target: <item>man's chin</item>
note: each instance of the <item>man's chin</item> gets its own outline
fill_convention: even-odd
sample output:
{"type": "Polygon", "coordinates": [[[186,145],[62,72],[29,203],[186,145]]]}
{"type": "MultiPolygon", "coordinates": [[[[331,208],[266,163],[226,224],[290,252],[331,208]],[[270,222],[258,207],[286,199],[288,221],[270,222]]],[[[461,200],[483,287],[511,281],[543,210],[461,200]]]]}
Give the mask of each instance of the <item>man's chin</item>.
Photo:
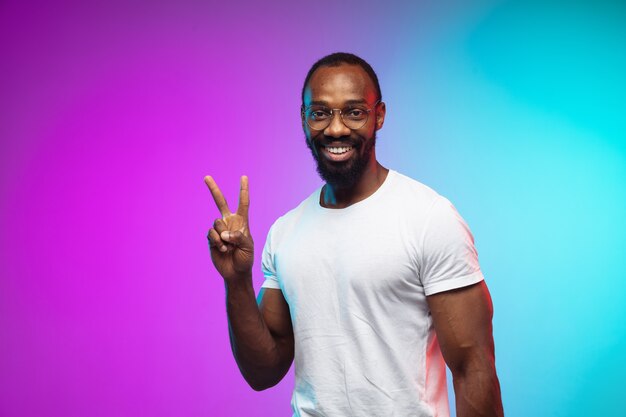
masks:
{"type": "Polygon", "coordinates": [[[307,142],[317,166],[317,171],[323,181],[334,187],[341,188],[351,188],[355,186],[361,178],[367,167],[371,153],[374,148],[376,140],[375,134],[369,143],[361,142],[357,144],[356,140],[352,145],[354,149],[353,155],[348,159],[344,161],[332,161],[325,157],[322,150],[319,145],[313,152],[309,142],[307,142]],[[360,148],[365,145],[365,149],[360,148]]]}
{"type": "Polygon", "coordinates": [[[323,160],[317,160],[317,172],[324,181],[334,187],[341,188],[349,188],[354,186],[362,176],[363,170],[361,167],[357,167],[355,161],[351,160],[338,162],[323,160]]]}

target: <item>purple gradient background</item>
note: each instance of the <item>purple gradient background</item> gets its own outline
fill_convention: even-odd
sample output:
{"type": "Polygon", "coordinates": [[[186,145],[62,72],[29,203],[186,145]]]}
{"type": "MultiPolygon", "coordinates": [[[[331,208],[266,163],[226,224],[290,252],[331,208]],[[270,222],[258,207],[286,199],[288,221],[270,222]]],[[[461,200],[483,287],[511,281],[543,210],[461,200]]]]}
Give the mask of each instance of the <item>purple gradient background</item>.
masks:
{"type": "MultiPolygon", "coordinates": [[[[588,94],[611,99],[605,108],[552,92],[549,101],[534,85],[557,85],[565,72],[576,85],[603,66],[588,71],[556,60],[547,48],[544,57],[531,55],[546,40],[533,17],[543,6],[508,6],[503,2],[397,2],[347,1],[306,3],[286,2],[163,2],[1,2],[0,9],[0,416],[288,416],[293,379],[291,373],[278,387],[256,394],[242,380],[229,349],[223,282],[210,263],[205,234],[218,213],[202,178],[211,173],[235,207],[240,174],[250,178],[252,232],[256,242],[255,289],[261,285],[260,253],[269,225],[321,184],[301,131],[299,112],[301,83],[312,62],[328,53],[344,49],[364,56],[378,72],[389,112],[385,127],[379,134],[379,158],[386,165],[418,178],[451,198],[473,229],[496,306],[496,340],[505,405],[516,415],[587,415],[603,403],[605,416],[619,400],[617,393],[587,381],[619,381],[626,364],[617,361],[611,371],[606,364],[626,345],[623,327],[624,225],[626,162],[623,86],[623,42],[612,44],[604,39],[625,38],[614,16],[626,16],[623,6],[595,16],[597,27],[590,29],[578,15],[557,19],[574,32],[600,34],[593,48],[596,62],[613,62],[588,94]],[[530,45],[520,62],[513,51],[502,60],[498,51],[511,24],[497,22],[517,22],[525,34],[539,34],[509,45],[530,45]],[[574,278],[594,273],[585,263],[605,265],[596,285],[605,297],[583,311],[567,300],[587,301],[588,284],[574,278]],[[578,343],[578,326],[552,325],[542,317],[552,317],[555,323],[583,323],[602,344],[578,343]],[[566,302],[543,297],[535,290],[540,280],[546,293],[559,293],[567,282],[566,302]],[[514,66],[542,62],[532,80],[514,66]],[[588,395],[581,406],[570,398],[597,388],[598,401],[588,395]],[[583,220],[597,209],[593,223],[583,220]],[[589,317],[613,317],[607,321],[594,321],[589,317]],[[603,28],[617,28],[604,38],[603,28]]],[[[549,31],[553,15],[548,13],[542,30],[549,31]]]]}
{"type": "MultiPolygon", "coordinates": [[[[291,376],[275,390],[255,394],[243,381],[229,350],[222,280],[210,264],[205,235],[217,213],[202,178],[212,173],[232,204],[236,203],[239,175],[248,174],[251,188],[252,231],[257,243],[255,286],[260,286],[260,247],[273,220],[300,201],[319,183],[299,126],[299,91],[308,66],[324,52],[353,46],[351,36],[341,36],[329,50],[332,31],[320,30],[321,40],[303,38],[302,24],[309,19],[325,26],[338,24],[336,19],[358,3],[342,5],[334,19],[324,7],[313,13],[305,7],[276,4],[201,2],[184,4],[173,2],[63,3],[6,3],[1,6],[2,56],[2,235],[1,246],[3,275],[1,297],[2,354],[0,415],[7,416],[107,416],[290,415],[291,376]]],[[[368,27],[375,20],[367,8],[359,7],[365,15],[354,17],[368,27]]],[[[375,42],[374,32],[359,37],[363,46],[375,42]]]]}

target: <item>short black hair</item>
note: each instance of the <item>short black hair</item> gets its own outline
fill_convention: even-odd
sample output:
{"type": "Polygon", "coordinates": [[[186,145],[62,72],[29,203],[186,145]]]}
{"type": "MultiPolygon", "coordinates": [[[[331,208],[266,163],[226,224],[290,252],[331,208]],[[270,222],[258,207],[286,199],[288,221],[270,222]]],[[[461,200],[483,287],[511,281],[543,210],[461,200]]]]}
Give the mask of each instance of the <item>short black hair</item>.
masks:
{"type": "Polygon", "coordinates": [[[382,101],[382,95],[379,83],[378,78],[372,67],[363,59],[351,53],[340,52],[336,52],[322,58],[315,62],[308,72],[303,85],[301,95],[302,103],[304,103],[304,94],[311,77],[318,68],[323,67],[336,67],[344,64],[360,66],[369,76],[373,82],[378,96],[377,99],[382,101]]]}

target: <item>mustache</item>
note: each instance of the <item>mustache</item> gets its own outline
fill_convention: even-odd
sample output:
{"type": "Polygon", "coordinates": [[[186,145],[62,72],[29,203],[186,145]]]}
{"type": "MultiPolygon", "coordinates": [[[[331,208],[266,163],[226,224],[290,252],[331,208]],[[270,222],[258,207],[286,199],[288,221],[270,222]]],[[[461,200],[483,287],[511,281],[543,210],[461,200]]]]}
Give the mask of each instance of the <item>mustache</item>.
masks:
{"type": "Polygon", "coordinates": [[[357,147],[361,145],[364,141],[364,139],[359,137],[355,138],[349,137],[341,138],[329,137],[325,136],[320,138],[315,141],[318,146],[326,146],[332,143],[340,142],[347,146],[357,147]]]}

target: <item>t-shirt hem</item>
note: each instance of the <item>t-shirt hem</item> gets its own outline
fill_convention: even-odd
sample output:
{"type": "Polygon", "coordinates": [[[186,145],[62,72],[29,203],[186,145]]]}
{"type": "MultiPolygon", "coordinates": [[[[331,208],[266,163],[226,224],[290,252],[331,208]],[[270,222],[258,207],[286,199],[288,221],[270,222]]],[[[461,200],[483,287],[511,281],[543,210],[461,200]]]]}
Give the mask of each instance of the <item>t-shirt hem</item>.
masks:
{"type": "Polygon", "coordinates": [[[261,286],[261,288],[267,288],[276,289],[280,289],[280,285],[279,284],[276,280],[270,279],[265,279],[264,283],[261,286]]]}
{"type": "Polygon", "coordinates": [[[479,270],[471,274],[461,277],[450,279],[440,283],[436,283],[424,288],[425,295],[427,296],[446,291],[464,287],[477,283],[484,280],[484,275],[483,277],[482,271],[479,270]]]}

